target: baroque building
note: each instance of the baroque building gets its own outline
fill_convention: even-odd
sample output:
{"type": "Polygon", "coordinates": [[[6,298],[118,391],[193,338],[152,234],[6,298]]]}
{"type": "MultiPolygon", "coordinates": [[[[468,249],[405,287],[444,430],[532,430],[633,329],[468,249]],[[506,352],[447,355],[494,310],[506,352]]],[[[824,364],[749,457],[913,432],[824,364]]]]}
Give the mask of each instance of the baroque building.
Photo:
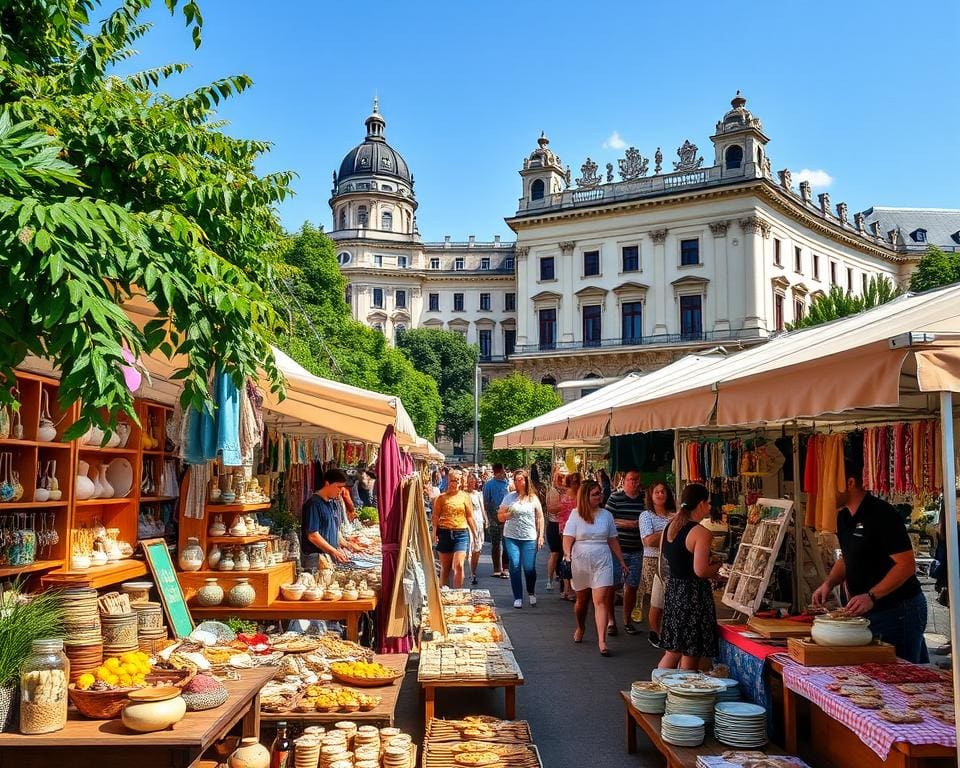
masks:
{"type": "Polygon", "coordinates": [[[773,172],[765,129],[738,92],[710,135],[705,152],[687,138],[670,158],[629,146],[616,164],[600,165],[587,157],[575,179],[542,134],[520,169],[521,195],[515,212],[505,220],[517,236],[517,243],[465,241],[423,242],[417,229],[414,178],[402,156],[385,141],[385,122],[375,101],[364,141],[346,155],[334,177],[330,203],[340,266],[349,281],[347,300],[355,318],[383,332],[391,340],[408,328],[431,327],[455,330],[480,347],[483,375],[489,379],[515,369],[560,388],[570,400],[628,372],[653,370],[691,352],[722,346],[732,349],[759,343],[802,317],[813,298],[836,285],[849,293],[862,294],[873,276],[882,274],[902,286],[928,244],[952,250],[960,246],[960,211],[880,208],[852,214],[844,201],[832,205],[830,193],[813,194],[809,182],[794,183],[789,169],[773,172]]]}

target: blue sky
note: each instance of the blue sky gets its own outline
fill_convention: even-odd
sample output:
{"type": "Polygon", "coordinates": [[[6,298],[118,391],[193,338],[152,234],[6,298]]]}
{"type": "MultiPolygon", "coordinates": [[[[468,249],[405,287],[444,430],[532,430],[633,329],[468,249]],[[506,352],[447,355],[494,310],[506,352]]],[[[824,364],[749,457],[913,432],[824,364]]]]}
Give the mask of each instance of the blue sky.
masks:
{"type": "Polygon", "coordinates": [[[872,205],[960,208],[960,87],[954,35],[960,24],[960,4],[953,0],[914,3],[868,2],[615,3],[501,1],[424,3],[200,0],[205,19],[202,48],[195,51],[181,20],[153,10],[149,16],[157,25],[137,46],[143,54],[124,69],[184,60],[192,69],[165,86],[176,94],[231,73],[251,75],[255,87],[219,110],[235,135],[272,141],[276,145],[260,170],[296,170],[296,195],[280,209],[285,226],[294,230],[306,219],[330,228],[331,174],[347,151],[362,140],[374,92],[378,93],[390,143],[405,157],[416,178],[419,229],[425,239],[513,237],[502,219],[514,212],[520,192],[518,169],[544,129],[553,148],[576,173],[587,155],[603,166],[633,144],[649,157],[660,145],[666,166],[687,137],[711,160],[710,134],[738,88],[748,99],[748,108],[763,120],[773,169],[816,170],[815,191],[829,191],[834,202],[847,201],[852,212],[872,205]]]}

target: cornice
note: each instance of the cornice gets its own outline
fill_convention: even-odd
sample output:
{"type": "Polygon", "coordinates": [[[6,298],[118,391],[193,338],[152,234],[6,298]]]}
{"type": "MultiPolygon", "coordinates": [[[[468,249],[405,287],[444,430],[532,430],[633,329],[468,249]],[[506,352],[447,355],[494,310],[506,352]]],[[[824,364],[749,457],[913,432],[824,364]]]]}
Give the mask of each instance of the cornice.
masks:
{"type": "Polygon", "coordinates": [[[372,277],[378,277],[392,279],[402,278],[432,283],[453,281],[475,283],[488,283],[515,282],[515,273],[498,274],[494,273],[478,275],[474,273],[460,272],[450,272],[439,274],[433,270],[417,270],[406,268],[389,269],[366,266],[356,266],[348,265],[341,268],[341,272],[346,276],[354,280],[357,276],[372,277]]]}

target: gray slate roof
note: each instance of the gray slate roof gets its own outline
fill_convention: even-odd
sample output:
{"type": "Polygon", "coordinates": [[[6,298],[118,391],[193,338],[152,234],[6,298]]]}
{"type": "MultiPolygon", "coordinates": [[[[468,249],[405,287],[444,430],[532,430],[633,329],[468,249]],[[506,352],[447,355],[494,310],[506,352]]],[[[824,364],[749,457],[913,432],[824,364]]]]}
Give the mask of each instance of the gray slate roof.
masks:
{"type": "Polygon", "coordinates": [[[928,246],[933,245],[945,250],[960,250],[960,209],[924,209],[881,207],[874,206],[864,211],[865,223],[868,229],[874,220],[880,223],[881,233],[885,237],[890,230],[899,228],[900,232],[899,246],[908,248],[925,250],[928,246]],[[918,242],[913,235],[919,229],[926,230],[926,242],[918,242]]]}

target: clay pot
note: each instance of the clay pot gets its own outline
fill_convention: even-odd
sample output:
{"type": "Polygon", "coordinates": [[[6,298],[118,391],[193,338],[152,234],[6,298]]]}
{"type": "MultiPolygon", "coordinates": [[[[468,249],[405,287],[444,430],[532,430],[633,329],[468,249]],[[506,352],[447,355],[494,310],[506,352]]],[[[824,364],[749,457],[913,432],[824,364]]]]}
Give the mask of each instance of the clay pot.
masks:
{"type": "Polygon", "coordinates": [[[870,621],[861,617],[847,620],[840,621],[816,617],[811,630],[812,639],[819,645],[832,646],[855,646],[868,645],[872,643],[873,637],[870,628],[870,621]]]}
{"type": "Polygon", "coordinates": [[[78,500],[86,500],[94,497],[96,492],[96,487],[94,481],[88,476],[89,464],[81,459],[78,463],[78,472],[75,482],[75,498],[78,500]]]}
{"type": "Polygon", "coordinates": [[[122,722],[128,729],[143,733],[158,731],[168,728],[181,720],[186,712],[186,704],[180,694],[180,688],[171,687],[134,691],[128,696],[132,701],[125,706],[121,714],[122,722]]]}
{"type": "Polygon", "coordinates": [[[178,560],[181,570],[190,572],[199,570],[203,567],[205,559],[204,551],[200,545],[198,539],[194,537],[190,537],[186,546],[181,550],[178,560]]]}
{"type": "Polygon", "coordinates": [[[239,747],[229,757],[227,762],[228,768],[270,768],[270,751],[260,743],[256,737],[248,737],[242,739],[239,747]]]}
{"type": "Polygon", "coordinates": [[[200,606],[207,607],[218,606],[223,602],[224,596],[224,590],[218,583],[216,578],[207,578],[204,584],[197,592],[196,596],[197,602],[200,606]]]}
{"type": "Polygon", "coordinates": [[[249,580],[241,577],[230,591],[227,600],[229,605],[233,607],[240,608],[248,607],[252,604],[256,597],[256,593],[254,587],[249,584],[249,580]]]}

